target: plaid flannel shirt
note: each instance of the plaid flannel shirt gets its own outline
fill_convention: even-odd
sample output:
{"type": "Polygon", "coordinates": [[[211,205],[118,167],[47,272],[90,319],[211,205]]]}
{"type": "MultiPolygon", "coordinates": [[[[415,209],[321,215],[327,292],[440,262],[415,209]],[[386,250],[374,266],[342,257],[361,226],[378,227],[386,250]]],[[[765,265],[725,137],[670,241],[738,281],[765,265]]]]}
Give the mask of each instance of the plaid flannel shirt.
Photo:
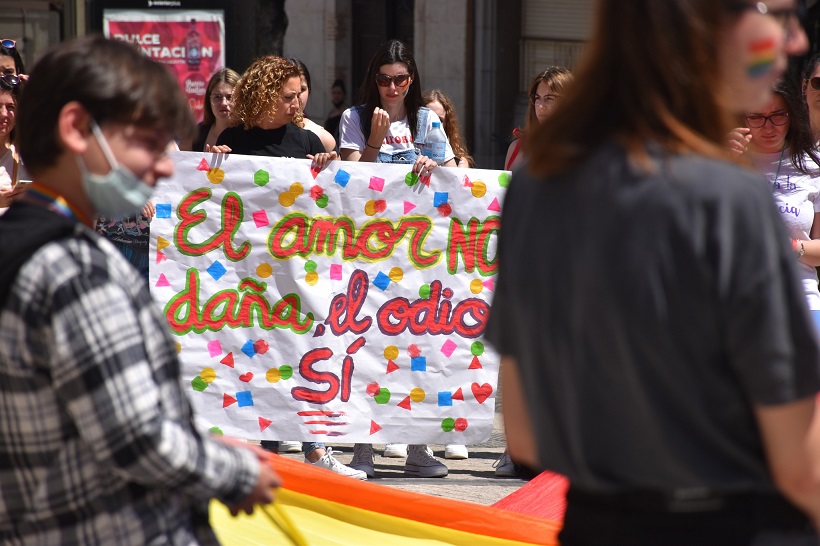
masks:
{"type": "MultiPolygon", "coordinates": [[[[244,498],[254,486],[260,467],[251,451],[232,448],[199,433],[193,427],[191,410],[180,382],[176,346],[143,280],[110,243],[79,223],[72,236],[42,246],[19,271],[4,308],[0,310],[0,544],[175,544],[216,543],[207,520],[207,500],[216,497],[230,504],[244,498]]],[[[0,247],[5,234],[0,220],[0,247]]]]}

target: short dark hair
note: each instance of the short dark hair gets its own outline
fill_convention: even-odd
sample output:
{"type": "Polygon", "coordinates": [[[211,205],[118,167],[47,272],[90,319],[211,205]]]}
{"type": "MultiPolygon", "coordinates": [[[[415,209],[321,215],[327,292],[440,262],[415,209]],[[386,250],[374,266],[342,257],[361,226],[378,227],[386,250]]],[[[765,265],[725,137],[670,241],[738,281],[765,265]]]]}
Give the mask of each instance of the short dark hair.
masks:
{"type": "Polygon", "coordinates": [[[346,87],[344,81],[341,79],[336,79],[333,83],[331,87],[331,89],[339,87],[346,95],[346,87]]]}
{"type": "Polygon", "coordinates": [[[376,81],[380,66],[398,63],[406,64],[413,80],[404,99],[404,103],[407,113],[409,125],[413,139],[415,140],[417,131],[418,109],[423,106],[421,84],[417,66],[412,52],[408,46],[402,42],[394,39],[383,43],[371,59],[365,78],[360,89],[360,100],[364,107],[360,117],[361,127],[366,140],[370,138],[372,114],[376,107],[381,107],[381,100],[376,81]]]}
{"type": "Polygon", "coordinates": [[[177,138],[188,137],[194,124],[188,103],[170,72],[167,68],[150,60],[130,44],[105,38],[99,35],[92,35],[53,46],[35,65],[26,84],[21,91],[17,116],[18,142],[21,155],[29,173],[36,175],[56,163],[63,150],[57,136],[56,126],[63,106],[73,101],[79,102],[99,125],[112,122],[154,128],[177,138]]]}

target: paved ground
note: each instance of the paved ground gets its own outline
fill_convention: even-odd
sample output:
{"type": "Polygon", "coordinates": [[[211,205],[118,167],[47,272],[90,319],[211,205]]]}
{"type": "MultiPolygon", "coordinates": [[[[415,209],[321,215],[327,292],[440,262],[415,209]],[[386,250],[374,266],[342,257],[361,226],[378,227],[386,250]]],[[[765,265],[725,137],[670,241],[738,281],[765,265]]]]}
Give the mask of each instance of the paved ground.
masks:
{"type": "MultiPolygon", "coordinates": [[[[493,462],[499,458],[504,451],[505,443],[500,409],[501,403],[499,398],[496,408],[494,431],[487,442],[469,447],[469,458],[465,460],[445,460],[443,457],[444,445],[432,445],[435,455],[448,465],[449,475],[444,478],[405,478],[403,471],[404,459],[385,458],[381,455],[384,445],[374,444],[376,472],[376,476],[371,482],[388,486],[437,496],[489,505],[514,491],[523,485],[525,481],[513,478],[496,478],[494,474],[493,462]]],[[[349,463],[352,458],[352,444],[331,444],[338,460],[343,463],[349,463]]],[[[302,460],[303,454],[284,454],[290,458],[302,460]]]]}

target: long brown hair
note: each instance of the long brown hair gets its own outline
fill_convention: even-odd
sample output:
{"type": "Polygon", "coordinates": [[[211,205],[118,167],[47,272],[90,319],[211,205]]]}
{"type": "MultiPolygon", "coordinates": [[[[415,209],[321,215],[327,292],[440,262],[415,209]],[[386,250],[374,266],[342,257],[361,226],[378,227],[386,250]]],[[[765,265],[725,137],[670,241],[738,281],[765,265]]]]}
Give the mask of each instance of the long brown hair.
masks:
{"type": "Polygon", "coordinates": [[[543,175],[559,172],[578,164],[606,140],[615,140],[622,145],[633,160],[646,165],[648,159],[646,141],[655,141],[671,151],[700,153],[712,157],[728,157],[721,140],[734,123],[729,114],[718,102],[717,93],[722,83],[719,78],[718,44],[730,16],[731,0],[599,0],[590,44],[574,81],[559,106],[549,119],[529,133],[524,145],[532,173],[543,175]]]}
{"type": "Polygon", "coordinates": [[[203,111],[203,124],[209,126],[215,124],[215,116],[213,112],[211,101],[211,96],[215,87],[222,83],[227,83],[233,90],[240,79],[240,75],[232,69],[226,67],[219,70],[212,75],[207,86],[206,95],[203,111]]]}
{"type": "Polygon", "coordinates": [[[470,167],[474,167],[475,163],[473,158],[469,153],[465,140],[461,132],[458,117],[454,105],[447,95],[442,91],[438,89],[433,89],[424,92],[422,95],[422,101],[424,105],[428,105],[433,102],[439,102],[443,107],[445,114],[445,118],[443,122],[443,128],[456,157],[460,159],[466,159],[470,167]]]}
{"type": "Polygon", "coordinates": [[[530,99],[536,92],[541,82],[545,82],[549,87],[551,93],[562,96],[565,90],[573,80],[573,76],[568,68],[556,66],[551,66],[536,76],[529,86],[528,93],[528,105],[525,126],[525,130],[531,129],[540,124],[535,111],[535,107],[530,99]]]}

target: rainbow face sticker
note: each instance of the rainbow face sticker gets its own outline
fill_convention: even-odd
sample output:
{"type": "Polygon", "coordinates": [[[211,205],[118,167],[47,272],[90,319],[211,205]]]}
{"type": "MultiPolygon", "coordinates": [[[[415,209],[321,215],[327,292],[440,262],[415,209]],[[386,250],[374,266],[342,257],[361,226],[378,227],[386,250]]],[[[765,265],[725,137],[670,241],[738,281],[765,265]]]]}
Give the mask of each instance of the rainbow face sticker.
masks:
{"type": "Polygon", "coordinates": [[[771,37],[751,42],[748,47],[749,57],[749,62],[747,66],[747,73],[750,78],[759,78],[770,72],[774,66],[776,57],[775,52],[776,40],[771,37]]]}

